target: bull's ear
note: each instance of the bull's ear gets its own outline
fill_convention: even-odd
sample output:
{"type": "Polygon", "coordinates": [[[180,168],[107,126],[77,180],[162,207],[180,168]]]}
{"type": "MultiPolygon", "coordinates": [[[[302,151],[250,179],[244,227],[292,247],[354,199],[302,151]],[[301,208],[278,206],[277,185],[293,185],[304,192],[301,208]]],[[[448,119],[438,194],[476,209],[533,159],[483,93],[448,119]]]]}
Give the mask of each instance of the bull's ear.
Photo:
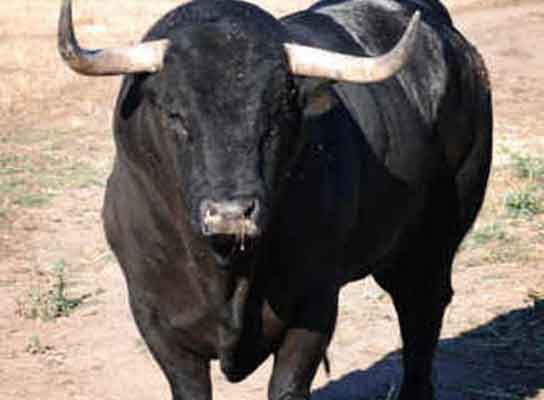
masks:
{"type": "Polygon", "coordinates": [[[129,119],[132,115],[140,106],[144,97],[144,85],[147,78],[148,74],[139,74],[135,75],[127,76],[119,99],[120,114],[123,119],[129,119]]]}
{"type": "Polygon", "coordinates": [[[328,112],[338,104],[338,99],[334,92],[332,86],[337,82],[329,79],[311,78],[298,78],[297,85],[299,89],[299,103],[303,111],[304,115],[310,117],[320,115],[328,112]]]}

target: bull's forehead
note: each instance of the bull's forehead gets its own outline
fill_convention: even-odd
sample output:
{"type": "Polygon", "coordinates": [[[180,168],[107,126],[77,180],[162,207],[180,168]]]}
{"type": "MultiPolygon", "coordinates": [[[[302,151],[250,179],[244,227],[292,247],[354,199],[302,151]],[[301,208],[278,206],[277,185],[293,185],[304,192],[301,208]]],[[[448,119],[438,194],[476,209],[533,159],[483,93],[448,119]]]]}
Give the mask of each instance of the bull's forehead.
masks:
{"type": "MultiPolygon", "coordinates": [[[[184,49],[181,53],[185,61],[182,72],[188,84],[188,89],[192,91],[195,95],[211,105],[215,104],[222,108],[232,103],[244,102],[244,99],[257,96],[268,88],[272,77],[277,69],[281,69],[282,62],[281,55],[264,48],[253,38],[241,39],[213,29],[207,30],[198,35],[198,39],[193,41],[188,49],[184,49]]],[[[205,108],[208,104],[202,104],[205,108]]]]}
{"type": "Polygon", "coordinates": [[[254,131],[261,117],[273,106],[274,100],[285,90],[288,77],[288,67],[281,43],[271,43],[269,39],[255,32],[256,27],[240,26],[237,20],[224,22],[204,24],[184,30],[184,35],[177,43],[166,65],[166,74],[169,82],[166,89],[175,97],[183,98],[187,110],[194,118],[192,125],[198,124],[204,131],[237,130],[248,133],[254,131]]]}
{"type": "Polygon", "coordinates": [[[241,25],[238,21],[227,20],[220,23],[212,23],[200,25],[187,29],[178,43],[176,50],[182,59],[183,69],[190,78],[204,90],[229,89],[257,88],[266,84],[267,76],[275,70],[287,67],[287,60],[282,43],[275,41],[258,31],[251,25],[241,25]]]}

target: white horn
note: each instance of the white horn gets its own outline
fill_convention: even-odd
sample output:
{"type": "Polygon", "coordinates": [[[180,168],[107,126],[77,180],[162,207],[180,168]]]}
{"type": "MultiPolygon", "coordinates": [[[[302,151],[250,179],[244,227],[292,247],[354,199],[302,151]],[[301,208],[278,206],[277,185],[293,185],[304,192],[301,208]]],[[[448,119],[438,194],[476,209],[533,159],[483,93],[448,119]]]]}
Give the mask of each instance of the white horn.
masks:
{"type": "Polygon", "coordinates": [[[74,33],[72,14],[71,0],[63,0],[58,28],[58,47],[60,55],[70,68],[81,74],[93,76],[115,75],[148,72],[153,73],[162,69],[164,56],[170,44],[167,39],[142,43],[137,45],[124,47],[92,50],[82,49],[79,45],[74,33]]]}
{"type": "Polygon", "coordinates": [[[287,53],[291,72],[296,75],[321,78],[325,78],[342,81],[361,83],[382,81],[396,74],[408,61],[416,46],[420,12],[416,11],[412,17],[409,24],[402,37],[393,49],[382,55],[374,57],[359,57],[291,43],[284,45],[287,53]]]}

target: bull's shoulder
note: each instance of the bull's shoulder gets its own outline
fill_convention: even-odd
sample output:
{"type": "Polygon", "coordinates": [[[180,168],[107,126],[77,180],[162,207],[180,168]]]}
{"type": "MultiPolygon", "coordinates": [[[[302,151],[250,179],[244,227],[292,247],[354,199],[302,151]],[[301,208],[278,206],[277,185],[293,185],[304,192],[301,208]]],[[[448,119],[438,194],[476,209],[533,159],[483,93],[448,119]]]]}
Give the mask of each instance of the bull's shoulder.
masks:
{"type": "MultiPolygon", "coordinates": [[[[404,32],[414,11],[421,8],[414,3],[393,0],[381,1],[370,0],[356,1],[329,1],[321,1],[308,10],[287,17],[283,20],[294,41],[339,52],[363,56],[376,56],[386,53],[395,45],[404,32]]],[[[424,121],[431,123],[435,120],[439,104],[448,84],[448,68],[446,64],[444,31],[450,23],[428,11],[422,11],[423,16],[419,31],[419,43],[407,66],[391,80],[397,80],[396,88],[401,91],[398,95],[407,99],[424,121]]]]}

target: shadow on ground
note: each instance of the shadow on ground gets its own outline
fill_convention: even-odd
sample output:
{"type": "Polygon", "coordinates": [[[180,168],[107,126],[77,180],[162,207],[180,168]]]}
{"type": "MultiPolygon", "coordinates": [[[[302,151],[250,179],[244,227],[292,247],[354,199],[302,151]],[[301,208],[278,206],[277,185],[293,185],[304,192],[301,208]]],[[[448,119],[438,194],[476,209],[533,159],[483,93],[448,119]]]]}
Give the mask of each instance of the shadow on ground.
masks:
{"type": "MultiPolygon", "coordinates": [[[[544,300],[539,300],[527,308],[517,309],[501,315],[487,323],[453,338],[440,340],[435,363],[435,381],[439,400],[513,399],[530,399],[536,396],[540,390],[544,390],[544,300]]],[[[312,400],[375,400],[386,399],[393,387],[398,389],[402,373],[400,363],[401,351],[394,351],[366,370],[360,370],[352,372],[312,393],[312,400]]]]}

